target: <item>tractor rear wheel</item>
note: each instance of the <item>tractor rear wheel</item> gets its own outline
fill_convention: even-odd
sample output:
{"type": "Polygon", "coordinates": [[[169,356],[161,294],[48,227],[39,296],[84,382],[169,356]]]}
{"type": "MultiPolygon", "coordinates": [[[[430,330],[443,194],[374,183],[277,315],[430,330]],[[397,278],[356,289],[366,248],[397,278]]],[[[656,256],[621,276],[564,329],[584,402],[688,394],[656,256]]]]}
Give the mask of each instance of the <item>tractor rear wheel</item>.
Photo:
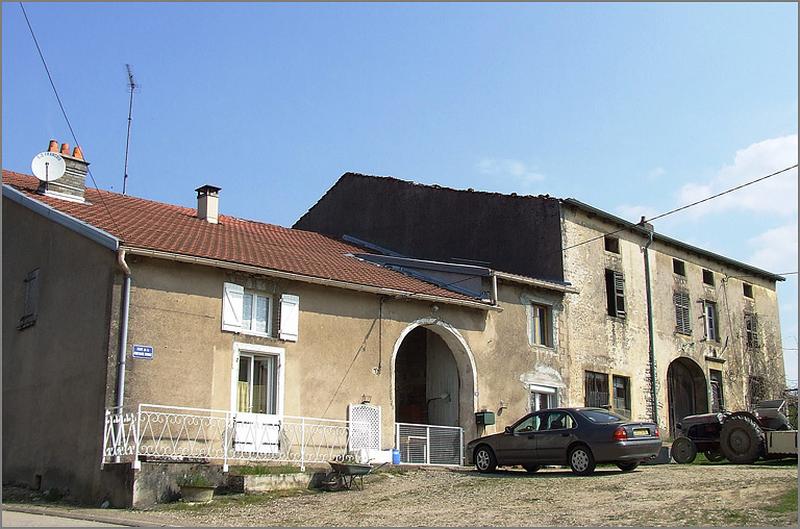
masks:
{"type": "Polygon", "coordinates": [[[720,447],[723,454],[729,461],[739,464],[752,464],[762,455],[765,435],[761,428],[751,417],[744,415],[734,415],[726,420],[722,426],[720,436],[720,447]]]}

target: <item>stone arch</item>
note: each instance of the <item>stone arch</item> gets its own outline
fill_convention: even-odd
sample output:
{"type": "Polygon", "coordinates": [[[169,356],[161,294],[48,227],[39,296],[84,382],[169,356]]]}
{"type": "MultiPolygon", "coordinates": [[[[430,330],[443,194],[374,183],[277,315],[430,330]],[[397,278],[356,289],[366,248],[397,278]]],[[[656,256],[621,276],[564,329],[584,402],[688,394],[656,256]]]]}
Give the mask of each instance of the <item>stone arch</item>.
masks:
{"type": "Polygon", "coordinates": [[[667,382],[669,417],[670,436],[674,437],[677,433],[677,425],[685,416],[708,412],[708,392],[706,378],[702,368],[693,359],[686,357],[678,357],[670,363],[667,373],[667,382]]]}
{"type": "Polygon", "coordinates": [[[433,334],[446,345],[454,360],[459,379],[458,400],[458,425],[464,428],[465,439],[477,435],[474,414],[477,409],[477,374],[474,356],[467,342],[458,330],[451,325],[435,318],[424,318],[415,321],[408,325],[399,335],[394,344],[391,361],[391,389],[393,412],[396,413],[398,404],[397,395],[397,389],[398,356],[404,343],[411,333],[423,329],[433,334]]]}

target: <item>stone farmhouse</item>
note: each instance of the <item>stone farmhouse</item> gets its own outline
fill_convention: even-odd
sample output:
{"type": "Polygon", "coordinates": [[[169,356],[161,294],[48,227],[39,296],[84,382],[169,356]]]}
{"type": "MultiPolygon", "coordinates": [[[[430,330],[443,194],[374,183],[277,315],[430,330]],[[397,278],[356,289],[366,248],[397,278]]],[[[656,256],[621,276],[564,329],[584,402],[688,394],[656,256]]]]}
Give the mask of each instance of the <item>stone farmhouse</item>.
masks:
{"type": "Polygon", "coordinates": [[[775,286],[778,276],[665,237],[575,201],[460,191],[347,173],[292,229],[225,215],[220,187],[199,186],[196,210],[85,187],[88,164],[79,150],[52,141],[48,148],[66,161],[66,176],[46,183],[26,175],[3,170],[3,480],[65,491],[86,502],[107,499],[120,506],[144,504],[145,484],[182,462],[228,465],[258,461],[289,461],[303,466],[361,449],[380,459],[397,447],[404,464],[459,464],[468,439],[499,430],[531,410],[562,405],[606,405],[634,418],[656,418],[665,429],[688,413],[743,406],[782,390],[783,372],[775,286]]]}

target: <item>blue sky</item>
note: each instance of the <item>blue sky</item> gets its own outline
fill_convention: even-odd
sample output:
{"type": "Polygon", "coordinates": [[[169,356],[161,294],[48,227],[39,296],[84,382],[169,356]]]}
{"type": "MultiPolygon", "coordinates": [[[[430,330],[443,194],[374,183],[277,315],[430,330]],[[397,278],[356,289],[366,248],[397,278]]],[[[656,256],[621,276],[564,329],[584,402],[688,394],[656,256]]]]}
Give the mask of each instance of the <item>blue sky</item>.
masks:
{"type": "MultiPolygon", "coordinates": [[[[797,162],[797,4],[314,4],[33,4],[26,7],[69,115],[100,188],[121,191],[127,110],[125,63],[131,63],[141,89],[135,96],[128,194],[194,207],[194,188],[205,183],[220,185],[222,213],[291,226],[346,170],[458,187],[576,198],[635,221],[797,162]]],[[[797,271],[797,171],[703,207],[656,222],[656,230],[775,272],[797,271]]],[[[72,142],[17,4],[2,4],[3,168],[28,172],[33,155],[46,148],[49,138],[72,142]]],[[[797,275],[779,286],[784,345],[789,379],[797,380],[797,275]]]]}

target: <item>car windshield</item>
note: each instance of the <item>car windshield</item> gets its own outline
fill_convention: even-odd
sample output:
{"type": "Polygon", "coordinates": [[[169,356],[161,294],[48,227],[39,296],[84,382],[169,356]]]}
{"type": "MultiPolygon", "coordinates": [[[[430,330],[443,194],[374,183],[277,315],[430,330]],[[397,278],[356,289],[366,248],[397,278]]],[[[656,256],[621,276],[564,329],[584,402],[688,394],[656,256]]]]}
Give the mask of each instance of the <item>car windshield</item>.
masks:
{"type": "Polygon", "coordinates": [[[601,409],[584,409],[579,412],[590,421],[594,423],[610,423],[624,421],[625,418],[612,412],[601,409]]]}

